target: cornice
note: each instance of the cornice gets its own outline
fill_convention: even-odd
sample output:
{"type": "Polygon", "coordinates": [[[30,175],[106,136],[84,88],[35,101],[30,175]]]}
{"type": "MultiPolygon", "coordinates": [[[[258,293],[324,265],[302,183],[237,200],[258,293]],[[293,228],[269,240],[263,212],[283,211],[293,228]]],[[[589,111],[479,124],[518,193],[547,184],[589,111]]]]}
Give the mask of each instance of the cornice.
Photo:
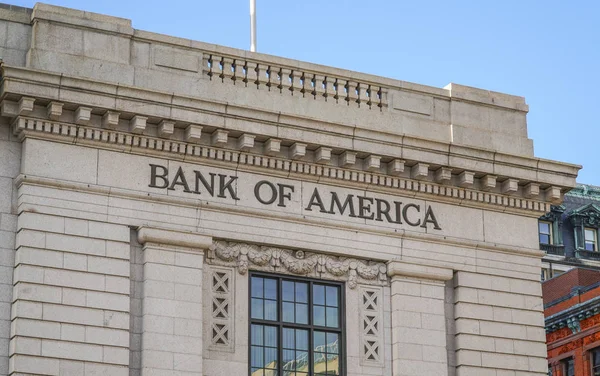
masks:
{"type": "MultiPolygon", "coordinates": [[[[229,138],[242,135],[262,141],[273,140],[278,146],[299,144],[305,151],[292,157],[310,160],[326,165],[337,159],[335,164],[355,170],[362,160],[369,170],[381,170],[392,163],[393,174],[436,180],[440,183],[468,187],[477,187],[510,196],[520,196],[558,203],[562,200],[562,194],[571,189],[580,166],[530,157],[505,154],[493,151],[404,135],[388,133],[379,129],[365,129],[358,126],[323,122],[314,119],[238,106],[212,99],[190,97],[51,73],[37,70],[3,66],[2,116],[31,115],[18,104],[23,98],[37,106],[52,103],[62,110],[54,114],[56,120],[61,116],[63,106],[67,112],[83,107],[96,115],[110,115],[108,126],[117,129],[120,121],[137,116],[145,118],[148,124],[136,131],[145,135],[154,135],[166,140],[184,141],[175,130],[192,126],[203,134],[230,133],[229,138]],[[170,126],[171,132],[161,132],[163,122],[170,126]],[[322,150],[318,161],[313,156],[322,150]],[[417,173],[411,176],[415,164],[417,173]]],[[[271,155],[283,154],[273,149],[266,152],[271,155]]]]}
{"type": "Polygon", "coordinates": [[[234,169],[245,169],[253,171],[263,171],[267,174],[279,174],[300,179],[329,180],[342,185],[346,182],[368,186],[370,190],[382,189],[411,197],[416,196],[433,199],[451,200],[463,205],[470,203],[476,206],[495,207],[502,210],[514,210],[537,213],[544,213],[549,210],[550,204],[537,200],[435,183],[431,174],[423,175],[422,180],[369,171],[368,166],[362,170],[354,170],[279,157],[270,156],[200,144],[160,138],[100,128],[18,116],[13,122],[13,131],[20,139],[31,138],[47,139],[67,143],[160,157],[189,162],[214,163],[229,166],[234,169]]]}
{"type": "Polygon", "coordinates": [[[550,333],[568,326],[572,333],[576,333],[580,331],[580,321],[599,314],[600,312],[600,296],[571,307],[554,315],[550,316],[545,319],[545,328],[547,333],[550,333]]]}

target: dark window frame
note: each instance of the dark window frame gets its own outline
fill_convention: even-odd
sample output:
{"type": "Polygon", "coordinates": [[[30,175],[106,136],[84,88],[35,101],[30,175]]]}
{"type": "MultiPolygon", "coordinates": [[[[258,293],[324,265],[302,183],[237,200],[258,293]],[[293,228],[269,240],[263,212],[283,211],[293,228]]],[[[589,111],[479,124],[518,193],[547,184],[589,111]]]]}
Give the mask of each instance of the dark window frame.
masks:
{"type": "Polygon", "coordinates": [[[251,342],[252,324],[267,326],[277,327],[278,375],[283,375],[283,328],[306,329],[309,331],[309,336],[308,355],[309,359],[308,376],[314,376],[314,344],[313,335],[314,331],[333,332],[337,333],[339,337],[338,343],[339,357],[338,361],[339,367],[339,375],[345,375],[347,363],[346,360],[346,337],[345,333],[346,323],[346,307],[345,284],[344,282],[290,275],[277,273],[273,273],[258,271],[250,271],[248,277],[248,375],[252,376],[252,346],[251,342]],[[335,286],[339,288],[338,301],[339,327],[337,328],[318,326],[313,325],[313,302],[312,298],[313,290],[313,284],[329,286],[335,286]],[[308,324],[302,324],[283,322],[283,314],[282,281],[304,282],[308,283],[308,324]],[[276,321],[270,320],[252,318],[252,277],[259,277],[264,278],[277,279],[277,311],[278,317],[276,321]]]}
{"type": "Polygon", "coordinates": [[[570,356],[572,357],[568,357],[561,360],[562,370],[562,374],[565,376],[575,376],[575,362],[574,357],[570,356]],[[569,368],[569,363],[571,363],[573,367],[573,374],[569,374],[568,372],[569,368]]]}
{"type": "Polygon", "coordinates": [[[600,374],[600,365],[595,367],[594,364],[594,359],[596,355],[600,357],[600,347],[596,347],[589,350],[589,356],[590,356],[589,360],[590,368],[590,375],[593,376],[596,374],[600,374]],[[597,371],[597,373],[594,372],[597,371]]]}
{"type": "Polygon", "coordinates": [[[598,230],[597,228],[589,227],[583,227],[583,238],[584,242],[583,245],[583,249],[590,252],[597,252],[599,251],[598,246],[598,230]],[[593,234],[593,239],[589,241],[586,235],[588,231],[593,234]],[[588,243],[592,245],[593,249],[588,249],[588,243]]]}
{"type": "Polygon", "coordinates": [[[552,245],[555,243],[554,240],[554,235],[553,222],[545,220],[538,220],[538,239],[540,244],[548,245],[552,245]],[[540,224],[544,224],[548,225],[548,233],[543,232],[542,233],[540,224]],[[548,242],[546,243],[541,241],[541,239],[542,235],[547,236],[548,236],[548,242]]]}

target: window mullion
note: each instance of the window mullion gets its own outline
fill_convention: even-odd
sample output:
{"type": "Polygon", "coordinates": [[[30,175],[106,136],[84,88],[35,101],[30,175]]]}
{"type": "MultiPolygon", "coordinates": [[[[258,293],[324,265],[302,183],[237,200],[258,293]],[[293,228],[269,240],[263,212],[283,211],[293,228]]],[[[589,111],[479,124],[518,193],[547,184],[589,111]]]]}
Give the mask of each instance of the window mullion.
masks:
{"type": "Polygon", "coordinates": [[[283,310],[282,305],[283,307],[282,292],[282,286],[283,280],[279,277],[277,285],[278,286],[277,293],[278,324],[279,328],[278,329],[278,357],[279,355],[278,364],[278,374],[281,375],[283,374],[283,319],[282,321],[283,314],[283,310]]]}
{"type": "Polygon", "coordinates": [[[313,352],[314,348],[313,343],[314,329],[312,313],[313,309],[312,308],[312,298],[313,282],[309,280],[308,297],[308,322],[310,327],[309,332],[308,346],[309,362],[309,369],[308,376],[313,375],[314,367],[313,362],[314,360],[314,356],[313,352]]]}

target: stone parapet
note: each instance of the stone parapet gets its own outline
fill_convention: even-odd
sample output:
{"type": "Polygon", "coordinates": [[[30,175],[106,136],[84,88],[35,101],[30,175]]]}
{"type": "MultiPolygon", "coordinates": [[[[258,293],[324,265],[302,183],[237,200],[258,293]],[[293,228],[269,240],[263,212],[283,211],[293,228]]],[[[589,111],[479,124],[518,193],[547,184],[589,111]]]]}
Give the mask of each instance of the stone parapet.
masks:
{"type": "MultiPolygon", "coordinates": [[[[533,153],[532,142],[527,137],[525,116],[528,110],[524,98],[454,84],[437,88],[361,73],[178,38],[132,29],[130,20],[37,3],[31,14],[27,46],[4,60],[8,64],[127,86],[131,86],[171,94],[193,97],[214,105],[227,103],[233,114],[244,114],[249,107],[264,113],[254,115],[254,121],[295,120],[308,129],[318,130],[323,128],[318,124],[336,124],[338,129],[357,138],[372,138],[374,132],[379,138],[422,137],[448,144],[468,146],[531,157],[533,153]],[[71,40],[68,46],[59,41],[71,40]]],[[[9,10],[3,13],[0,21],[14,23],[18,17],[9,10]]],[[[236,121],[227,127],[236,129],[236,121]]],[[[26,33],[16,29],[10,33],[26,33]]]]}

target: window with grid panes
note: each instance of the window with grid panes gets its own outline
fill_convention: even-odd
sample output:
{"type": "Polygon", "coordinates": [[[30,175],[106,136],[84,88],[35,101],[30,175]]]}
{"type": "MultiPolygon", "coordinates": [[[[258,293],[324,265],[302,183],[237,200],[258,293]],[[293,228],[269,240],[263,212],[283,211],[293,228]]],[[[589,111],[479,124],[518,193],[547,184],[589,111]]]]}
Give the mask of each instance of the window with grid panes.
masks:
{"type": "Polygon", "coordinates": [[[552,222],[540,221],[538,223],[539,239],[539,243],[542,244],[552,244],[552,222]]]}
{"type": "Polygon", "coordinates": [[[320,376],[341,375],[344,367],[342,354],[343,346],[343,285],[316,280],[302,279],[254,273],[250,277],[250,356],[249,375],[254,376],[320,376]]]}
{"type": "Polygon", "coordinates": [[[592,369],[591,376],[600,376],[600,347],[590,350],[591,360],[591,365],[592,369]]]}
{"type": "Polygon", "coordinates": [[[593,228],[584,228],[585,250],[590,251],[597,251],[597,230],[593,228]]]}

